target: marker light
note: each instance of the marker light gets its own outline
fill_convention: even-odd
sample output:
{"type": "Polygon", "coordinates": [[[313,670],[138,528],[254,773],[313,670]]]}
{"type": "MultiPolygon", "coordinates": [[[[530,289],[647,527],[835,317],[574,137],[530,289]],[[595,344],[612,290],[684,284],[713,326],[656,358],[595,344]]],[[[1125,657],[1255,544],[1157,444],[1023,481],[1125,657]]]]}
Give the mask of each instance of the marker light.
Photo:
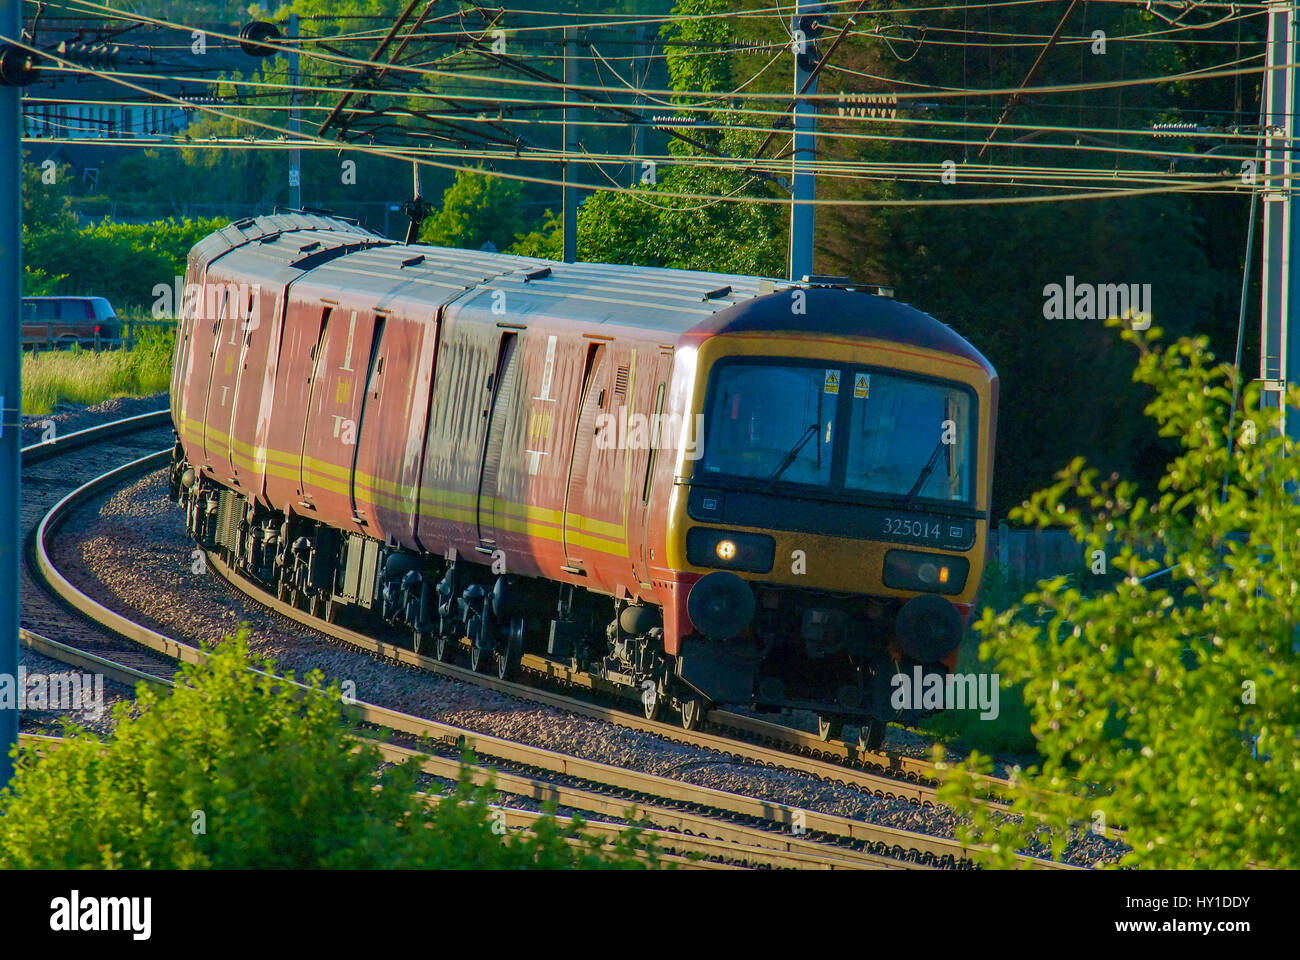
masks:
{"type": "Polygon", "coordinates": [[[961,593],[967,582],[970,565],[966,557],[899,550],[890,550],[885,555],[883,567],[883,581],[885,586],[897,589],[953,594],[961,593]]]}
{"type": "Polygon", "coordinates": [[[716,555],[721,559],[725,561],[730,561],[736,556],[736,545],[732,540],[724,539],[718,542],[715,548],[716,555]]]}

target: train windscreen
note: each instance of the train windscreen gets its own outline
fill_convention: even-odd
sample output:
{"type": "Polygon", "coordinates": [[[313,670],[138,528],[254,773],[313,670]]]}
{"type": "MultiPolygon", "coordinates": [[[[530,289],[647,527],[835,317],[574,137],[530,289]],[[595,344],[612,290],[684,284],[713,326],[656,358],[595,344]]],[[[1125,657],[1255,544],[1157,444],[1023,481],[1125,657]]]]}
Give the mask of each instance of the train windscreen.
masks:
{"type": "Polygon", "coordinates": [[[706,408],[704,453],[696,475],[739,478],[771,485],[792,484],[918,500],[969,503],[971,496],[970,444],[973,403],[971,393],[960,385],[850,365],[829,368],[823,363],[750,359],[722,361],[714,368],[706,408]]]}

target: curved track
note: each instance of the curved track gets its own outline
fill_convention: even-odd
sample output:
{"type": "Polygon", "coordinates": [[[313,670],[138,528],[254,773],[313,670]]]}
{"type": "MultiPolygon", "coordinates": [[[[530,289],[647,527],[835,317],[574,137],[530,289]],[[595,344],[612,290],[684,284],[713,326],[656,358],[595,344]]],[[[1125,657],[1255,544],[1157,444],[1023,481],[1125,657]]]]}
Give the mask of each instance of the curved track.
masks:
{"type": "MultiPolygon", "coordinates": [[[[827,869],[950,866],[970,862],[969,849],[959,841],[872,824],[686,783],[489,736],[358,701],[351,706],[362,722],[435,742],[434,756],[397,743],[382,746],[392,760],[420,752],[425,772],[444,779],[455,777],[464,747],[493,761],[498,791],[533,800],[552,801],[567,808],[616,817],[635,802],[638,821],[653,834],[661,850],[713,858],[723,863],[827,869]]],[[[147,628],[104,606],[76,587],[52,562],[48,545],[73,509],[117,486],[124,479],[165,465],[170,451],[165,450],[126,463],[61,496],[36,523],[30,545],[36,579],[56,597],[94,623],[105,640],[59,644],[31,632],[25,641],[36,650],[67,662],[79,662],[122,682],[168,683],[176,661],[195,662],[204,656],[199,649],[147,628]]],[[[342,641],[409,665],[422,667],[519,696],[776,767],[810,772],[878,794],[933,803],[933,788],[709,734],[694,733],[527,686],[505,682],[425,658],[397,646],[310,617],[278,601],[231,572],[213,555],[212,567],[263,605],[342,641]]],[[[506,821],[526,828],[537,812],[510,809],[506,821]]],[[[1060,867],[1052,862],[1024,858],[1029,866],[1060,867]]],[[[607,822],[598,828],[608,833],[622,826],[607,822]]],[[[485,778],[489,772],[482,766],[474,768],[476,778],[485,778]]],[[[103,449],[95,451],[99,464],[110,458],[103,449]]],[[[116,454],[135,452],[138,442],[116,454]]]]}
{"type": "MultiPolygon", "coordinates": [[[[708,719],[718,726],[747,734],[752,740],[699,731],[687,732],[676,724],[647,719],[623,709],[517,681],[504,680],[417,653],[405,647],[312,615],[279,599],[231,568],[215,553],[207,553],[209,568],[249,599],[271,611],[346,644],[399,663],[637,731],[650,733],[676,743],[715,751],[762,766],[809,775],[881,797],[896,798],[923,805],[937,804],[934,764],[913,758],[862,750],[843,741],[824,742],[810,734],[727,711],[711,711],[708,719]]],[[[536,676],[627,703],[620,689],[538,656],[525,654],[520,666],[536,676]]],[[[991,793],[1006,781],[987,777],[991,793]]]]}

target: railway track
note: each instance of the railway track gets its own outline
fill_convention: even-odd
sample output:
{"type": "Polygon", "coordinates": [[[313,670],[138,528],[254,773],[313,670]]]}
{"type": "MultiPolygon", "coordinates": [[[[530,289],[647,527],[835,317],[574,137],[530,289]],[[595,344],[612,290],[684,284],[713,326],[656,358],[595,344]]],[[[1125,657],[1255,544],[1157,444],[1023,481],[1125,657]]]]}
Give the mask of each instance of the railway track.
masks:
{"type": "Polygon", "coordinates": [[[126,418],[69,433],[46,442],[25,446],[22,451],[22,497],[21,530],[24,556],[20,571],[21,620],[20,642],[34,647],[34,639],[53,634],[69,636],[80,650],[91,653],[113,652],[117,661],[127,667],[170,677],[174,664],[87,619],[75,616],[45,589],[35,561],[36,534],[43,520],[71,493],[87,479],[101,473],[104,463],[138,459],[142,453],[155,451],[171,440],[172,428],[168,409],[126,418]]]}
{"type": "MultiPolygon", "coordinates": [[[[426,756],[422,763],[431,776],[446,778],[460,769],[460,751],[467,748],[493,762],[498,791],[612,817],[634,802],[638,818],[669,851],[758,866],[791,866],[823,869],[952,866],[969,863],[972,850],[957,840],[888,827],[681,782],[482,734],[367,703],[354,703],[352,708],[362,722],[445,746],[444,756],[426,756]]],[[[91,650],[79,641],[62,645],[30,630],[24,641],[38,651],[69,663],[72,656],[115,679],[111,671],[121,670],[122,682],[168,683],[177,662],[195,662],[205,655],[197,648],[143,626],[101,604],[78,588],[53,562],[47,545],[63,521],[80,505],[114,488],[122,480],[164,465],[168,451],[137,458],[63,494],[35,524],[30,546],[35,580],[116,642],[91,650]]],[[[694,734],[551,693],[474,674],[448,664],[437,664],[438,672],[472,682],[485,682],[513,694],[615,722],[733,754],[741,748],[767,766],[790,769],[791,754],[703,733],[694,734]]],[[[885,778],[811,758],[793,758],[799,765],[822,764],[824,774],[882,795],[907,797],[919,803],[934,802],[924,785],[885,778]]],[[[352,632],[337,639],[416,667],[424,659],[402,648],[352,632]]],[[[307,617],[307,626],[331,634],[343,628],[307,617]]],[[[394,760],[415,751],[412,746],[385,745],[394,760]]],[[[1025,857],[1026,865],[1051,868],[1063,865],[1025,857]]],[[[527,810],[508,814],[520,826],[528,820],[527,810]]],[[[276,610],[273,599],[263,594],[253,599],[276,610]]],[[[218,557],[211,558],[214,569],[228,574],[218,557]]],[[[488,768],[477,766],[473,776],[487,778],[488,768]]]]}
{"type": "MultiPolygon", "coordinates": [[[[704,731],[687,732],[677,725],[645,718],[618,707],[596,703],[553,690],[477,672],[415,652],[402,645],[313,616],[272,595],[228,565],[216,553],[208,553],[207,566],[241,594],[270,611],[348,645],[395,662],[636,731],[653,734],[671,742],[714,751],[761,766],[817,777],[880,797],[900,799],[923,805],[938,804],[934,764],[914,758],[863,750],[844,741],[822,741],[814,735],[728,711],[712,711],[709,716],[716,725],[745,735],[745,739],[704,731]]],[[[524,654],[520,666],[538,677],[626,703],[619,688],[536,655],[524,654]]],[[[986,777],[991,795],[1007,782],[986,777]]]]}

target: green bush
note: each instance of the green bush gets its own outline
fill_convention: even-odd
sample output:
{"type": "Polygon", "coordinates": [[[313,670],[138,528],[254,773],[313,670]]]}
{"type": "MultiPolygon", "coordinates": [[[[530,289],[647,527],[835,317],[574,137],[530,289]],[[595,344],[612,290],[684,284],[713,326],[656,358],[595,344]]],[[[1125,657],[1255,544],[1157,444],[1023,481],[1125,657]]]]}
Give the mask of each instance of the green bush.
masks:
{"type": "Polygon", "coordinates": [[[175,277],[185,275],[188,252],[197,241],[229,223],[225,219],[162,220],[143,224],[127,224],[108,221],[77,229],[61,219],[51,227],[23,228],[23,260],[29,271],[29,296],[40,278],[61,278],[57,282],[41,284],[45,293],[107,297],[120,314],[131,308],[151,305],[155,284],[173,285],[175,277]]]}
{"type": "MultiPolygon", "coordinates": [[[[1182,450],[1168,465],[1156,500],[1136,496],[1136,485],[1115,476],[1102,482],[1080,457],[1058,474],[1057,484],[1032,496],[1012,517],[1039,526],[1065,524],[1089,550],[1103,550],[1115,581],[1086,595],[1063,576],[1044,582],[1015,609],[983,614],[981,658],[996,663],[1005,685],[1021,684],[1042,762],[1016,778],[1014,812],[1031,815],[1007,821],[970,801],[980,791],[969,773],[988,769],[987,758],[976,755],[946,772],[940,797],[971,818],[966,839],[996,844],[992,862],[1008,866],[1012,852],[1038,840],[1059,855],[1082,827],[1104,835],[1111,826],[1123,826],[1130,849],[1125,866],[1231,868],[1251,863],[1282,868],[1300,866],[1300,777],[1300,660],[1296,626],[1300,623],[1300,553],[1293,548],[1300,525],[1300,463],[1294,441],[1276,434],[1277,410],[1260,408],[1258,386],[1248,387],[1234,416],[1233,367],[1215,363],[1204,337],[1182,339],[1160,350],[1154,328],[1145,335],[1124,332],[1142,353],[1133,379],[1155,390],[1146,412],[1182,450]],[[1171,565],[1174,573],[1142,583],[1140,578],[1171,565]]],[[[1300,391],[1292,390],[1286,403],[1300,407],[1300,391]]]]}
{"type": "Polygon", "coordinates": [[[326,688],[318,672],[308,676],[310,694],[269,673],[275,665],[251,662],[244,633],[213,649],[204,664],[183,666],[172,694],[163,697],[141,685],[135,705],[122,704],[114,711],[115,731],[106,743],[74,730],[75,739],[41,756],[20,752],[13,786],[0,793],[0,868],[56,869],[79,868],[594,868],[639,866],[637,833],[630,829],[613,849],[599,849],[599,840],[587,837],[577,846],[565,842],[566,827],[552,819],[542,821],[534,834],[494,833],[488,802],[492,788],[474,786],[464,770],[456,790],[434,806],[416,797],[420,779],[418,759],[384,767],[376,745],[353,736],[337,683],[326,688]]]}

